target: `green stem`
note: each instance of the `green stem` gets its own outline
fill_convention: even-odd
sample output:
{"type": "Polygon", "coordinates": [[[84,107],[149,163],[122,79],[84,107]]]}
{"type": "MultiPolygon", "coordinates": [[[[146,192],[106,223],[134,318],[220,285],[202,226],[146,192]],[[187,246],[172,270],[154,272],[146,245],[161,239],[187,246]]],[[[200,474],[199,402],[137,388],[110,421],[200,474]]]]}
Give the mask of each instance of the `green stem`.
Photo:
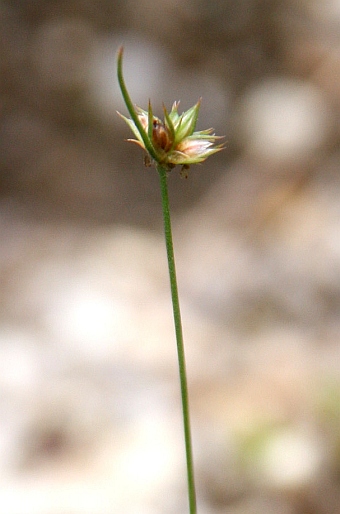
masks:
{"type": "MultiPolygon", "coordinates": [[[[150,140],[139,119],[132,102],[126,87],[123,75],[123,69],[122,71],[123,61],[123,49],[122,45],[119,49],[117,59],[117,72],[118,80],[121,92],[125,103],[130,115],[138,130],[143,140],[147,152],[151,155],[153,159],[157,161],[158,157],[153,147],[150,142],[150,140]]],[[[151,108],[149,101],[149,113],[151,108]]]]}
{"type": "Polygon", "coordinates": [[[167,175],[167,168],[158,164],[157,168],[160,178],[165,237],[169,272],[171,291],[175,329],[177,345],[177,350],[180,380],[184,433],[186,457],[188,487],[189,507],[190,514],[196,514],[196,500],[191,435],[188,393],[185,358],[180,309],[177,284],[174,255],[168,194],[167,175]]]}

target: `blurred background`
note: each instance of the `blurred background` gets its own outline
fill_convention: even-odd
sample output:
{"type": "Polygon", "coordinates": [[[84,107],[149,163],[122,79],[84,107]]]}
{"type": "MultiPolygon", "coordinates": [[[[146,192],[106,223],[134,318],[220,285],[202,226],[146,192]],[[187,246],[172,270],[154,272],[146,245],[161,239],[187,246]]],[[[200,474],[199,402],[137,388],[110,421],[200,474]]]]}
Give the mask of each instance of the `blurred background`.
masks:
{"type": "Polygon", "coordinates": [[[199,514],[336,514],[340,504],[340,63],[340,0],[137,0],[0,0],[0,511],[9,514],[175,514],[187,512],[185,464],[175,343],[167,273],[157,172],[143,166],[142,150],[123,141],[132,135],[115,110],[126,113],[116,81],[116,53],[122,43],[125,48],[124,67],[126,82],[134,102],[145,109],[151,97],[155,114],[162,115],[162,101],[170,109],[174,100],[180,100],[180,113],[203,97],[197,129],[212,127],[226,138],[226,149],[199,166],[191,167],[187,181],[180,178],[177,168],[168,176],[188,367],[199,514]]]}

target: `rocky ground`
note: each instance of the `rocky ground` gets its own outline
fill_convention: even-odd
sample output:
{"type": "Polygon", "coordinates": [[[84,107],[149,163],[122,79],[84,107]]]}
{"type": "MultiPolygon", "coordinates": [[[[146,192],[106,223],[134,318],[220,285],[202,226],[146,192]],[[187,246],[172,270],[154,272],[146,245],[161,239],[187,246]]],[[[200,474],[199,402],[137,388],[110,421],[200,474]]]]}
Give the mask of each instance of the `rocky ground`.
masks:
{"type": "Polygon", "coordinates": [[[114,110],[125,111],[116,86],[115,58],[118,45],[124,42],[126,79],[136,103],[144,107],[151,97],[155,111],[179,98],[184,111],[203,96],[199,128],[214,126],[218,134],[226,134],[226,150],[191,170],[186,181],[173,169],[169,182],[190,391],[199,514],[336,514],[339,508],[340,348],[340,154],[339,149],[340,3],[336,0],[268,2],[264,0],[227,1],[141,2],[37,1],[26,3],[0,2],[0,104],[0,235],[0,511],[9,514],[170,514],[187,511],[184,455],[176,354],[156,171],[144,168],[141,152],[123,141],[129,134],[114,110]]]}

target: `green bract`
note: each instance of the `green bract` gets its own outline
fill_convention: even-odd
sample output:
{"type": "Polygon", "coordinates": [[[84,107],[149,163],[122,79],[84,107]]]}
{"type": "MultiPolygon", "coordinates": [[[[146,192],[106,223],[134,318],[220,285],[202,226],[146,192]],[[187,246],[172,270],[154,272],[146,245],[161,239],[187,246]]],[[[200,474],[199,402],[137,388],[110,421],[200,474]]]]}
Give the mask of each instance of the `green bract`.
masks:
{"type": "Polygon", "coordinates": [[[170,169],[177,165],[188,167],[188,165],[203,162],[206,158],[222,149],[224,144],[215,144],[221,137],[213,134],[213,128],[201,131],[195,131],[201,100],[179,116],[178,111],[179,102],[174,102],[170,113],[163,104],[164,122],[153,115],[150,101],[148,111],[144,110],[137,106],[133,106],[125,85],[122,73],[122,47],[118,54],[118,78],[123,97],[130,115],[131,119],[119,114],[126,122],[137,139],[127,139],[137,144],[147,152],[152,160],[161,165],[165,165],[170,169]]]}

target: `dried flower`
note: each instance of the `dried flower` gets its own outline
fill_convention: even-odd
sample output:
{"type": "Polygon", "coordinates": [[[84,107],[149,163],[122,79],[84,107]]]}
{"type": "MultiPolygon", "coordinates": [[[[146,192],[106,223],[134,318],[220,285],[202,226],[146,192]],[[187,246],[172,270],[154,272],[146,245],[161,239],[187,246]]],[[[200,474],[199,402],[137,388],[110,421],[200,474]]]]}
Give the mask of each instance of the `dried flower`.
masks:
{"type": "MultiPolygon", "coordinates": [[[[194,131],[198,115],[201,99],[196,104],[187,111],[179,115],[178,110],[179,102],[174,102],[170,114],[163,105],[164,113],[164,122],[152,114],[151,104],[148,112],[136,106],[136,112],[141,125],[147,135],[149,142],[153,149],[155,155],[151,157],[161,164],[167,165],[170,169],[177,165],[183,165],[185,166],[202,162],[211,155],[219,151],[223,148],[223,144],[214,146],[215,142],[222,138],[212,133],[213,129],[209,129],[201,131],[194,131]]],[[[147,151],[142,134],[133,120],[126,117],[119,113],[118,114],[124,119],[131,129],[137,139],[127,139],[147,151]]]]}
{"type": "Polygon", "coordinates": [[[179,115],[178,110],[179,102],[174,102],[170,114],[163,104],[164,121],[153,115],[150,100],[148,111],[133,106],[125,85],[122,73],[122,55],[123,49],[121,48],[118,55],[118,77],[123,96],[132,119],[119,114],[126,122],[134,134],[136,138],[127,140],[135,143],[145,150],[147,154],[147,163],[154,162],[164,166],[169,170],[178,165],[182,165],[183,169],[187,170],[190,164],[202,163],[206,158],[222,149],[224,145],[215,142],[223,138],[214,134],[212,129],[200,131],[195,131],[201,99],[191,108],[179,115]]]}

